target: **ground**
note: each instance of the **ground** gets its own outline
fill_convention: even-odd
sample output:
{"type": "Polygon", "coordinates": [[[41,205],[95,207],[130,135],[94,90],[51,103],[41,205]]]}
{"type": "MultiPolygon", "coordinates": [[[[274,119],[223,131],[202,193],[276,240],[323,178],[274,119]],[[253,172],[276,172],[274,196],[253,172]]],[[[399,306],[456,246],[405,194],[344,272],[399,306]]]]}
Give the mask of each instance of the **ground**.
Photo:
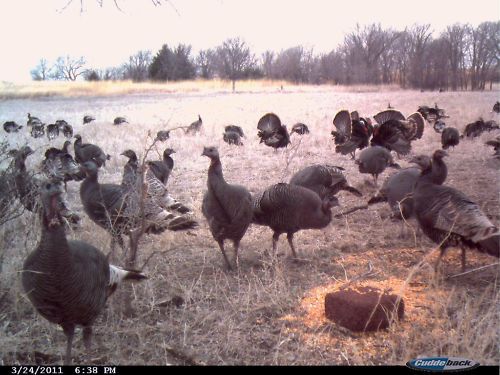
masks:
{"type": "MultiPolygon", "coordinates": [[[[376,191],[369,175],[361,175],[350,157],[336,154],[331,134],[333,117],[339,109],[358,110],[361,115],[372,116],[389,104],[408,116],[421,105],[440,105],[450,117],[446,122],[460,130],[479,117],[498,120],[491,111],[499,92],[424,92],[394,89],[283,86],[278,84],[232,92],[216,89],[97,94],[25,98],[6,98],[0,101],[0,123],[13,119],[24,126],[28,112],[48,123],[65,118],[86,141],[97,144],[113,157],[99,175],[101,182],[120,183],[125,158],[119,154],[129,147],[142,155],[158,130],[190,125],[200,113],[203,120],[202,134],[187,137],[182,130],[172,130],[170,139],[153,150],[149,158],[158,159],[165,146],[176,149],[174,170],[168,185],[172,195],[193,208],[200,223],[199,230],[142,237],[137,264],[150,278],[133,286],[134,317],[123,317],[120,292],[113,296],[94,326],[93,351],[85,352],[79,333],[74,345],[74,363],[137,365],[196,364],[222,365],[269,364],[273,365],[402,364],[418,356],[450,356],[471,358],[484,364],[499,364],[498,344],[498,265],[455,277],[461,271],[459,251],[451,248],[444,258],[439,275],[433,272],[436,245],[414,231],[418,224],[410,220],[404,237],[400,236],[401,223],[391,221],[388,207],[383,203],[334,220],[326,229],[301,231],[295,237],[300,260],[293,260],[284,235],[280,240],[277,254],[271,254],[271,229],[252,225],[241,242],[239,270],[228,273],[223,267],[223,259],[200,211],[210,161],[201,155],[204,146],[218,145],[226,181],[246,186],[252,193],[278,182],[286,182],[298,170],[315,162],[344,166],[349,183],[363,192],[362,199],[344,192],[338,194],[341,206],[333,209],[335,214],[365,203],[376,191]],[[352,333],[325,319],[324,295],[348,283],[375,286],[404,296],[406,318],[386,331],[368,334],[352,333]],[[274,111],[289,128],[298,121],[307,124],[312,133],[305,136],[292,135],[292,144],[285,150],[274,150],[259,143],[256,126],[260,116],[274,111]],[[242,147],[230,146],[221,141],[224,125],[240,125],[247,136],[242,147]],[[130,123],[120,126],[112,125],[115,116],[126,116],[130,123]],[[83,115],[92,114],[97,121],[82,126],[83,115]]],[[[32,214],[28,213],[0,228],[0,364],[31,363],[61,363],[66,341],[60,328],[40,318],[22,292],[19,271],[27,254],[35,248],[41,228],[32,214]]],[[[493,151],[483,143],[499,134],[492,132],[473,140],[462,140],[446,160],[450,171],[446,184],[462,191],[479,204],[493,223],[500,224],[499,172],[487,165],[493,151]]],[[[86,217],[79,202],[79,183],[68,183],[68,202],[83,218],[82,228],[67,233],[67,237],[86,241],[108,253],[111,237],[86,217]]],[[[28,143],[37,153],[28,159],[28,168],[36,168],[47,145],[61,146],[64,140],[30,139],[25,128],[18,135],[7,135],[13,148],[28,143]]],[[[423,137],[412,144],[412,154],[431,153],[440,147],[440,135],[427,125],[423,137]]],[[[468,270],[497,263],[497,259],[469,250],[467,257],[468,270]]],[[[398,164],[408,166],[409,156],[398,160],[398,164]]],[[[392,172],[388,170],[379,178],[380,184],[392,172]]],[[[230,259],[234,255],[228,243],[230,259]]]]}

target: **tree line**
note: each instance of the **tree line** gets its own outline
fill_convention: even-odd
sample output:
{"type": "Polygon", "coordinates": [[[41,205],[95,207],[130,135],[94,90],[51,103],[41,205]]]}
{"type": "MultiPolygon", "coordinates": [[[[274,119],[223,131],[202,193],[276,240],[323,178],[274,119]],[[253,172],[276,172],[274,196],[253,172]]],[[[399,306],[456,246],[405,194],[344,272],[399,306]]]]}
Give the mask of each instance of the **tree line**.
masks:
{"type": "Polygon", "coordinates": [[[75,80],[79,77],[89,80],[175,81],[181,80],[222,78],[232,81],[234,90],[236,81],[249,78],[258,79],[262,78],[285,80],[295,83],[320,84],[326,83],[347,85],[362,84],[397,84],[404,88],[412,88],[436,90],[484,90],[500,80],[500,21],[482,23],[476,27],[466,24],[456,24],[449,26],[437,36],[433,37],[430,24],[416,24],[400,32],[376,23],[364,26],[357,25],[353,31],[347,34],[339,45],[329,52],[317,54],[313,49],[297,46],[279,51],[266,51],[259,56],[253,53],[247,43],[242,38],[229,38],[217,47],[201,50],[194,56],[191,45],[182,44],[171,46],[165,44],[154,54],[150,51],[139,51],[120,66],[101,70],[86,67],[85,58],[59,57],[52,66],[43,58],[31,73],[34,80],[56,79],[61,80],[75,80]]]}

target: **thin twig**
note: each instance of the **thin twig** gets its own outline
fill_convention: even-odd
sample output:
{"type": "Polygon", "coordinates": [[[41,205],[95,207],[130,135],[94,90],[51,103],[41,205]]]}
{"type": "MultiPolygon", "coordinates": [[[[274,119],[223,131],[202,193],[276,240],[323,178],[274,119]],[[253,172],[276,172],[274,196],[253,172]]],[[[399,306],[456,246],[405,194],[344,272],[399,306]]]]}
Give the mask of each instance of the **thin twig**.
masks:
{"type": "Polygon", "coordinates": [[[359,210],[366,209],[370,208],[369,207],[369,205],[363,205],[359,206],[356,206],[348,210],[335,215],[334,214],[334,218],[340,218],[344,216],[348,215],[359,210]]]}
{"type": "Polygon", "coordinates": [[[471,273],[484,269],[491,267],[500,265],[500,262],[496,262],[498,263],[495,263],[484,266],[479,267],[468,271],[453,275],[447,277],[447,279],[457,277],[471,273]]]}

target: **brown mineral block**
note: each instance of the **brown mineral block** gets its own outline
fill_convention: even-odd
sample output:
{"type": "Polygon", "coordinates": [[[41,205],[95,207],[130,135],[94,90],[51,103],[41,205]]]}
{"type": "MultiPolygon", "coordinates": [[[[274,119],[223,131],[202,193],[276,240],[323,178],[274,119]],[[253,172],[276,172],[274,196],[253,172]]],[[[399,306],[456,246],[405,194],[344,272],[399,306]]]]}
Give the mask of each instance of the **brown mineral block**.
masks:
{"type": "Polygon", "coordinates": [[[404,302],[397,295],[384,293],[378,289],[367,287],[362,287],[357,289],[350,288],[327,294],[325,297],[325,314],[327,318],[344,327],[354,331],[373,331],[387,328],[390,323],[391,317],[397,305],[397,319],[401,320],[404,316],[404,302]]]}

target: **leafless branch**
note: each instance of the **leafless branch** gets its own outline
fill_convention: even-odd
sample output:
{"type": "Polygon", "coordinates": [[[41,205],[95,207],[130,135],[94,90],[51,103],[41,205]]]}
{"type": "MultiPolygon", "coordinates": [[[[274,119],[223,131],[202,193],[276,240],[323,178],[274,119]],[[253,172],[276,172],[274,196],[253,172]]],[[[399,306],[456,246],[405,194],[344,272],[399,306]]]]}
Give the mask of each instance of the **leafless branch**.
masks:
{"type": "Polygon", "coordinates": [[[448,279],[457,277],[465,275],[471,273],[475,272],[488,268],[500,265],[500,261],[495,263],[484,266],[479,267],[468,271],[453,275],[447,277],[448,279]]]}

